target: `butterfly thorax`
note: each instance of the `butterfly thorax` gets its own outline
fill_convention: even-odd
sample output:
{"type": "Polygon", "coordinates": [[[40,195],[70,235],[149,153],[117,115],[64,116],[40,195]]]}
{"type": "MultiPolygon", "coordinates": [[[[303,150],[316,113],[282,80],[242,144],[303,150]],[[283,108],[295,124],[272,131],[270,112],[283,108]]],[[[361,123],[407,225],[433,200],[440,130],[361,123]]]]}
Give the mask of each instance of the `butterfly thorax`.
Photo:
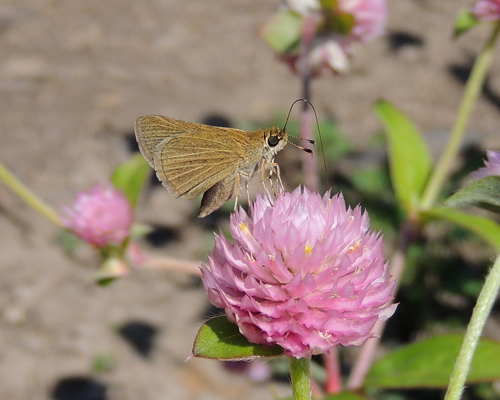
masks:
{"type": "Polygon", "coordinates": [[[286,131],[282,131],[279,127],[274,127],[249,133],[249,137],[248,146],[245,159],[242,162],[239,171],[241,177],[247,180],[259,172],[265,164],[272,163],[275,156],[278,152],[284,148],[288,140],[288,136],[286,131]]]}

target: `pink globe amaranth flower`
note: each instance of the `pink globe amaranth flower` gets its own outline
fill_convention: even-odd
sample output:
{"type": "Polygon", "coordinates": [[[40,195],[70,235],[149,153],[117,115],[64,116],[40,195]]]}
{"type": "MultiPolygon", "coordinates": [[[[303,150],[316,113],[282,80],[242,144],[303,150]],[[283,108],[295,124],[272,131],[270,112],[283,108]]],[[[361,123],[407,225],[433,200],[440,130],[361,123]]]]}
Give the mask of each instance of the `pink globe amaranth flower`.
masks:
{"type": "Polygon", "coordinates": [[[489,176],[500,176],[500,151],[487,151],[487,155],[488,161],[484,160],[485,167],[479,169],[471,174],[471,179],[476,180],[489,176]]]}
{"type": "Polygon", "coordinates": [[[251,342],[264,345],[280,345],[288,356],[299,358],[327,352],[337,345],[360,345],[373,336],[370,332],[377,320],[386,320],[394,313],[396,305],[392,304],[395,282],[388,278],[388,265],[384,262],[382,238],[369,230],[369,216],[358,207],[347,210],[341,193],[330,198],[328,193],[323,197],[299,187],[292,193],[281,193],[274,204],[258,196],[252,207],[252,219],[240,208],[231,217],[230,228],[234,241],[233,245],[223,236],[216,236],[214,251],[209,256],[209,267],[201,265],[203,283],[211,302],[216,306],[224,309],[229,320],[237,324],[241,333],[251,342]]]}
{"type": "Polygon", "coordinates": [[[93,187],[87,192],[82,192],[77,195],[75,199],[72,207],[65,207],[61,216],[62,221],[65,227],[87,242],[97,247],[103,247],[109,244],[120,244],[130,235],[130,228],[133,221],[133,211],[130,203],[123,193],[113,187],[111,183],[104,185],[97,185],[93,187]]]}
{"type": "Polygon", "coordinates": [[[354,41],[365,43],[378,36],[382,35],[384,32],[387,15],[388,14],[386,0],[338,0],[338,8],[344,13],[352,15],[354,18],[354,24],[352,29],[348,36],[354,41]]]}
{"type": "Polygon", "coordinates": [[[483,22],[500,21],[500,0],[477,0],[471,7],[470,11],[474,16],[478,20],[483,22]]]}
{"type": "MultiPolygon", "coordinates": [[[[313,75],[319,75],[326,66],[337,72],[345,72],[349,67],[349,58],[354,52],[355,43],[365,43],[378,36],[383,35],[388,12],[386,0],[338,0],[335,7],[322,9],[319,0],[288,0],[288,5],[290,9],[304,16],[304,24],[308,24],[308,15],[322,13],[324,26],[318,26],[320,31],[312,43],[309,60],[313,75]],[[346,21],[352,19],[352,25],[346,32],[346,21]]],[[[294,70],[300,69],[296,64],[299,59],[297,54],[284,55],[286,60],[294,70]]]]}

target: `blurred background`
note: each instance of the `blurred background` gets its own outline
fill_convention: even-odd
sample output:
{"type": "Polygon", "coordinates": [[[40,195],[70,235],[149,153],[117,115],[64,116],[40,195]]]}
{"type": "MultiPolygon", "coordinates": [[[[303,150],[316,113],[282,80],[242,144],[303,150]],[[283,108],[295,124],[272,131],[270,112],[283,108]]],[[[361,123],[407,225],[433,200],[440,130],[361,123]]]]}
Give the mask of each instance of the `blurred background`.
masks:
{"type": "MultiPolygon", "coordinates": [[[[134,153],[133,120],[144,114],[160,114],[199,123],[211,116],[225,117],[235,127],[246,121],[263,128],[277,115],[285,115],[292,102],[301,96],[301,83],[258,36],[260,27],[277,9],[279,1],[241,0],[184,1],[180,0],[2,0],[0,7],[0,160],[24,183],[58,210],[79,192],[96,183],[107,181],[114,168],[134,153]]],[[[268,399],[289,394],[287,381],[273,383],[274,396],[268,385],[252,383],[242,376],[236,378],[219,363],[202,360],[184,362],[190,353],[193,339],[210,306],[198,279],[166,271],[136,271],[105,289],[87,281],[100,259],[85,245],[69,258],[56,243],[57,228],[0,185],[0,399],[59,399],[76,386],[100,394],[106,388],[107,399],[268,399]]],[[[340,77],[327,73],[312,82],[312,99],[320,119],[333,118],[341,131],[361,152],[381,128],[371,108],[376,100],[384,97],[402,110],[422,129],[434,156],[443,148],[457,111],[469,70],[489,31],[480,26],[457,40],[451,38],[457,11],[470,2],[463,0],[388,0],[389,16],[386,35],[357,50],[349,73],[340,77]]],[[[158,228],[143,244],[152,254],[194,261],[205,260],[221,215],[202,221],[196,219],[197,202],[173,198],[159,185],[146,190],[137,211],[138,220],[158,228]]],[[[500,149],[500,63],[498,56],[470,124],[466,145],[472,148],[500,149]]],[[[283,152],[293,159],[299,151],[289,146],[283,152]]]]}

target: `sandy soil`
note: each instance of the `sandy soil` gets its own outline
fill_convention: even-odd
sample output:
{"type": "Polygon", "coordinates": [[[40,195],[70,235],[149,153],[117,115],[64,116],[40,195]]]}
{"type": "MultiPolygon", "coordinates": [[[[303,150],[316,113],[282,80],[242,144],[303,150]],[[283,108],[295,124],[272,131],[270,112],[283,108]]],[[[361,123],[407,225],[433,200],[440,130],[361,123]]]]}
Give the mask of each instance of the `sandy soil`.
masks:
{"type": "MultiPolygon", "coordinates": [[[[139,115],[157,113],[191,121],[199,121],[207,114],[217,112],[235,119],[267,120],[275,110],[286,110],[299,95],[299,82],[256,35],[258,28],[275,9],[277,1],[249,0],[232,1],[132,0],[3,0],[0,4],[0,160],[27,185],[57,209],[70,202],[76,192],[107,179],[115,166],[129,157],[126,137],[132,132],[134,119],[139,115]]],[[[228,374],[218,363],[200,360],[185,361],[209,303],[201,287],[185,277],[161,271],[138,271],[104,289],[86,282],[98,260],[89,249],[80,249],[75,260],[67,257],[53,241],[58,229],[0,185],[0,399],[49,399],[55,384],[64,377],[89,376],[108,386],[108,399],[273,399],[269,386],[249,383],[246,379],[228,374]],[[140,356],[116,331],[116,327],[131,321],[143,321],[158,329],[149,358],[140,356]],[[116,364],[109,373],[93,373],[92,363],[98,354],[112,355],[116,364]]],[[[391,13],[387,32],[415,35],[423,41],[421,46],[407,45],[392,51],[387,36],[359,49],[350,74],[342,77],[325,76],[313,83],[313,100],[320,116],[336,116],[343,130],[360,145],[381,128],[370,108],[380,96],[395,103],[416,121],[436,150],[442,146],[459,104],[463,86],[450,71],[468,66],[487,35],[487,29],[479,28],[455,42],[450,39],[456,11],[468,1],[388,0],[391,13]]],[[[206,257],[207,228],[193,220],[194,202],[173,199],[160,187],[144,197],[137,214],[141,222],[159,224],[178,233],[176,237],[160,248],[151,248],[152,253],[192,260],[206,257]]],[[[500,62],[495,62],[489,82],[489,95],[481,98],[470,126],[469,142],[479,143],[488,148],[499,148],[499,104],[495,95],[500,87],[500,62]]],[[[273,384],[277,394],[289,393],[286,384],[273,384]]]]}

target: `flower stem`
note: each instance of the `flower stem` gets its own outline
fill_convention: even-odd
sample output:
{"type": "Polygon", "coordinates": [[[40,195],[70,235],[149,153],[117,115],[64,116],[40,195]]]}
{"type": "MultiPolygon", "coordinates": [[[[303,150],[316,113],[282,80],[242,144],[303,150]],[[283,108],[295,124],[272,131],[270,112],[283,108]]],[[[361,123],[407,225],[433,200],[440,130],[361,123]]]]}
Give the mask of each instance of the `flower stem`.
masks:
{"type": "Polygon", "coordinates": [[[480,293],[465,335],[463,344],[450,379],[450,383],[447,392],[445,396],[445,400],[456,400],[460,399],[478,341],[496,298],[500,287],[500,255],[498,255],[493,266],[486,279],[483,287],[480,293]]]}
{"type": "Polygon", "coordinates": [[[141,267],[152,269],[161,269],[171,271],[176,271],[197,276],[200,276],[201,274],[199,263],[192,262],[175,259],[163,258],[148,258],[141,267]]]}
{"type": "Polygon", "coordinates": [[[25,201],[29,205],[52,222],[62,228],[63,225],[57,212],[37,196],[17,179],[0,161],[0,178],[11,190],[25,201]]]}
{"type": "Polygon", "coordinates": [[[293,397],[294,400],[311,400],[311,390],[310,367],[310,359],[304,358],[298,359],[290,356],[290,370],[292,383],[293,397]]]}
{"type": "MultiPolygon", "coordinates": [[[[302,38],[300,60],[301,64],[302,98],[311,101],[311,83],[312,73],[309,59],[312,42],[316,34],[317,15],[309,15],[304,21],[302,29],[302,38]]],[[[305,185],[310,191],[317,192],[319,189],[319,181],[316,160],[309,153],[303,152],[302,157],[302,163],[304,174],[305,185]]],[[[313,125],[312,111],[307,102],[304,102],[302,107],[300,127],[300,134],[302,139],[307,140],[313,140],[314,135],[312,127],[313,125]]]]}
{"type": "Polygon", "coordinates": [[[324,364],[327,375],[327,379],[325,383],[325,392],[330,395],[342,392],[342,380],[338,350],[338,347],[334,347],[329,353],[323,355],[324,364]]]}
{"type": "Polygon", "coordinates": [[[493,50],[498,38],[500,30],[500,23],[496,23],[494,28],[482,52],[480,53],[475,62],[465,88],[464,96],[461,103],[456,121],[451,134],[447,147],[441,157],[427,186],[421,202],[421,209],[428,209],[434,204],[441,188],[449,175],[452,164],[457,157],[464,134],[474,105],[481,92],[493,58],[493,50]]]}

